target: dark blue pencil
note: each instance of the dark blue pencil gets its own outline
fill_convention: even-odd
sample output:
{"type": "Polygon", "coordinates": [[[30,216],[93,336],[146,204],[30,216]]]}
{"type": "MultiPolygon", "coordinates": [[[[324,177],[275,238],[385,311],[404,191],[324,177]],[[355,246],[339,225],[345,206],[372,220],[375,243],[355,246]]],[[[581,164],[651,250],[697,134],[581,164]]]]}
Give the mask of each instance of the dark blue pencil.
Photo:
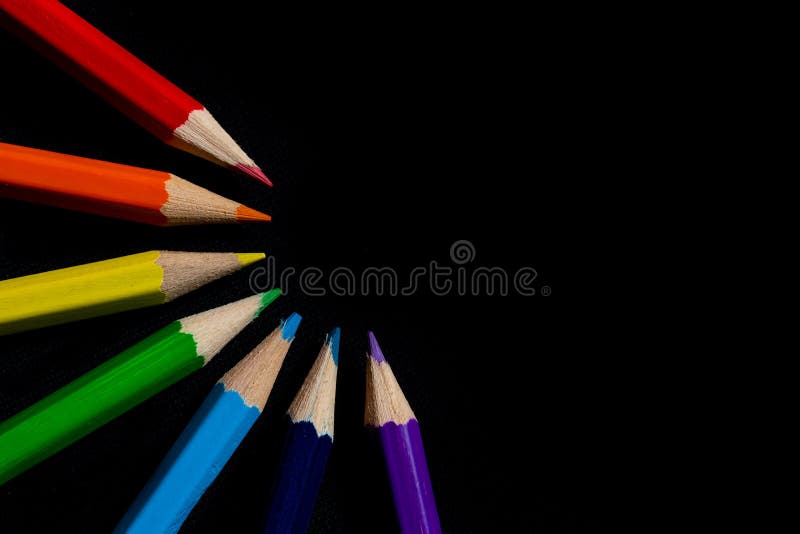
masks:
{"type": "Polygon", "coordinates": [[[327,339],[314,364],[288,411],[289,428],[282,456],[282,466],[274,487],[265,529],[265,533],[306,533],[333,441],[335,394],[340,334],[340,328],[335,328],[327,339]]]}

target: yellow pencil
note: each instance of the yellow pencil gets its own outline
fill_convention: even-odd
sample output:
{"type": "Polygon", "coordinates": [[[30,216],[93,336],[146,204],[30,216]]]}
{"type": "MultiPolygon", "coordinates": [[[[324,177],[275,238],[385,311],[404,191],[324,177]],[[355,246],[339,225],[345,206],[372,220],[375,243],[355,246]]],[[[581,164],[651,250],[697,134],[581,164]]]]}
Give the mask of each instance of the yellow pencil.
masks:
{"type": "Polygon", "coordinates": [[[0,282],[0,335],[27,330],[155,305],[170,301],[203,285],[240,269],[265,257],[264,253],[207,253],[160,251],[151,251],[12,279],[0,282]]]}

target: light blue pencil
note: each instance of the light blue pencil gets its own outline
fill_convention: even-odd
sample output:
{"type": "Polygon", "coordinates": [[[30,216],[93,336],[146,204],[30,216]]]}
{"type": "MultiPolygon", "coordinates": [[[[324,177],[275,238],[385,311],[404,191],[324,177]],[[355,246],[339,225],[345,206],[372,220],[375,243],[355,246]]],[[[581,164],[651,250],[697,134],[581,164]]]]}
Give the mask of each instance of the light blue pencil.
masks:
{"type": "Polygon", "coordinates": [[[298,314],[293,314],[217,383],[117,527],[115,533],[141,534],[176,533],[204,492],[214,480],[263,410],[301,318],[298,314]]]}

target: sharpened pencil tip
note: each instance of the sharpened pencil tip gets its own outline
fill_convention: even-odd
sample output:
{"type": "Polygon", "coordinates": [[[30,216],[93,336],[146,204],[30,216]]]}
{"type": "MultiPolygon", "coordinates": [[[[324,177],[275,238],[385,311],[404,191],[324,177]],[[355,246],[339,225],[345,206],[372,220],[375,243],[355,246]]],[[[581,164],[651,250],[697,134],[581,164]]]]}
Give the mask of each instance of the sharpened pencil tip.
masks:
{"type": "Polygon", "coordinates": [[[327,342],[329,344],[334,364],[338,366],[338,361],[340,338],[340,328],[336,327],[329,335],[327,342]]]}
{"type": "Polygon", "coordinates": [[[239,163],[235,165],[236,169],[254,178],[255,178],[269,186],[273,186],[273,184],[260,168],[254,165],[248,165],[239,163]]]}
{"type": "Polygon", "coordinates": [[[294,337],[297,329],[302,319],[300,315],[296,313],[292,313],[281,325],[282,329],[282,336],[284,340],[291,341],[294,337]]]}
{"type": "Polygon", "coordinates": [[[236,215],[236,219],[239,221],[256,221],[267,222],[271,221],[271,216],[258,211],[243,205],[241,205],[237,208],[236,215]]]}
{"type": "Polygon", "coordinates": [[[376,362],[385,364],[386,360],[383,354],[376,338],[373,332],[369,330],[368,334],[369,340],[369,354],[376,362]]]}
{"type": "Polygon", "coordinates": [[[281,290],[276,288],[269,291],[261,293],[261,304],[259,309],[257,315],[261,313],[265,308],[281,295],[281,290]]]}
{"type": "Polygon", "coordinates": [[[235,253],[241,265],[244,267],[261,260],[266,257],[265,253],[235,253]]]}

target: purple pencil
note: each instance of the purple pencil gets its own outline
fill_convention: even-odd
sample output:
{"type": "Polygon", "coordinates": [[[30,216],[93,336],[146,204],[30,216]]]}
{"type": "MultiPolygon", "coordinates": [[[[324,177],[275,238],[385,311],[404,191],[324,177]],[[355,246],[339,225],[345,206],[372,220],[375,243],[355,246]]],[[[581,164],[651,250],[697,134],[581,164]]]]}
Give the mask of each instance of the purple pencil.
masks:
{"type": "Polygon", "coordinates": [[[418,422],[391,370],[373,333],[369,332],[369,350],[367,370],[365,425],[377,429],[384,454],[400,526],[403,533],[441,533],[441,529],[418,422]]]}

